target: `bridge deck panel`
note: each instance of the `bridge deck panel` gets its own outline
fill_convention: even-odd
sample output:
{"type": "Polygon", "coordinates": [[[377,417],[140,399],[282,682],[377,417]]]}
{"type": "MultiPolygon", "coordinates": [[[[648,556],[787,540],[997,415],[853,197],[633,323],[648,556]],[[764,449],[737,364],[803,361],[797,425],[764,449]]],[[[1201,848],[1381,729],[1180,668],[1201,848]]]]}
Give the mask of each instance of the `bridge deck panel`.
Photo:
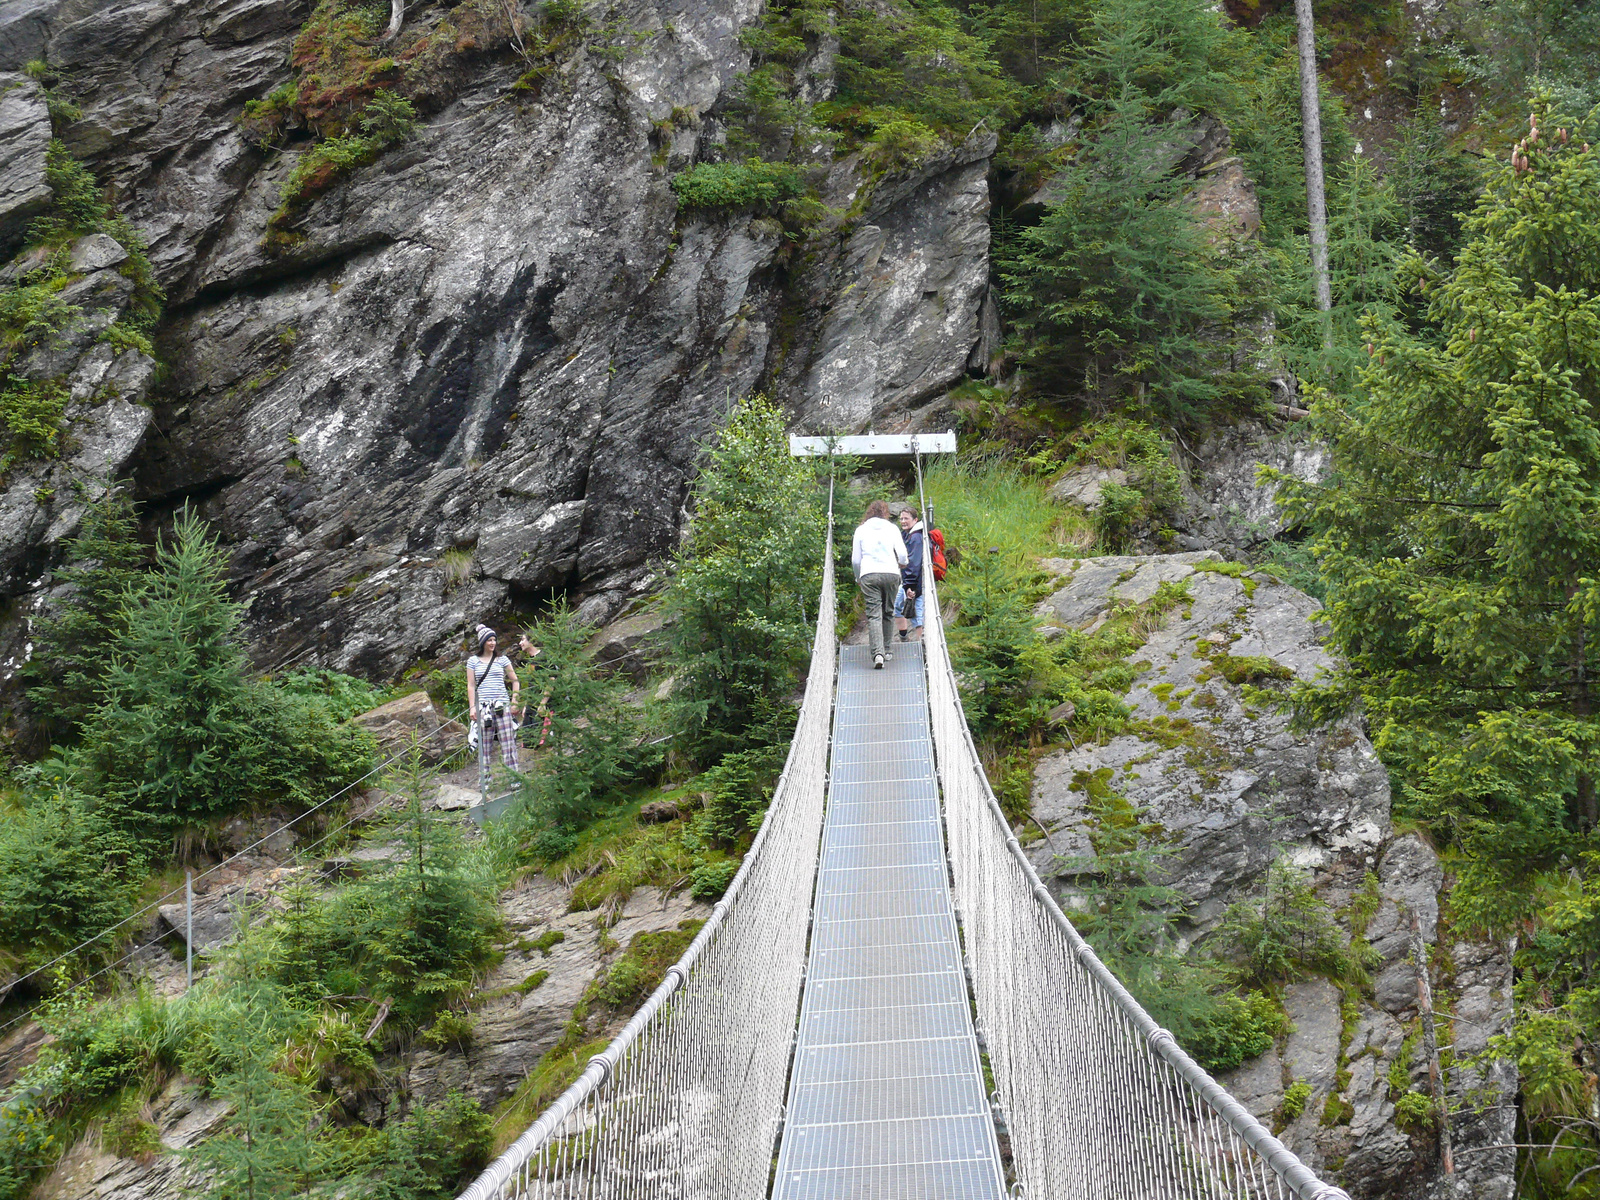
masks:
{"type": "Polygon", "coordinates": [[[776,1200],[994,1200],[1004,1193],[994,1128],[984,1087],[947,875],[919,645],[903,646],[884,672],[873,671],[864,647],[844,647],[840,659],[829,799],[813,917],[810,959],[774,1194],[776,1200]]]}

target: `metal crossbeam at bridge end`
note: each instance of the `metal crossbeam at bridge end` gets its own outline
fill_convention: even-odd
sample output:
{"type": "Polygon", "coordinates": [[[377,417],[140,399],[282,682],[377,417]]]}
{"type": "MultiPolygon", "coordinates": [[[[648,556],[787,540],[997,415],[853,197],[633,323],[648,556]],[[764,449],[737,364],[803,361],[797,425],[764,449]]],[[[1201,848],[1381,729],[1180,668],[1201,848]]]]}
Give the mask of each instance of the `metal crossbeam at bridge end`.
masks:
{"type": "Polygon", "coordinates": [[[1022,851],[990,789],[967,728],[944,636],[936,579],[924,560],[927,623],[920,653],[902,651],[885,673],[864,669],[858,650],[835,645],[832,507],[807,692],[784,770],[756,839],[722,901],[648,1002],[570,1088],[462,1194],[461,1200],[573,1197],[650,1200],[988,1199],[1005,1193],[1037,1200],[1344,1200],[1217,1084],[1149,1017],[1073,928],[1022,851]]]}

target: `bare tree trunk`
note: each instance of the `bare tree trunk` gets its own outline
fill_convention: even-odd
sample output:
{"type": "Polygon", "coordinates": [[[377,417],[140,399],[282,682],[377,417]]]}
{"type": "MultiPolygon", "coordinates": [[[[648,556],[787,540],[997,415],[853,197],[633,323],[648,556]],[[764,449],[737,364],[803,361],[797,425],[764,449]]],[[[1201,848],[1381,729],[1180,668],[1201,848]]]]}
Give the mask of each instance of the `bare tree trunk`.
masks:
{"type": "Polygon", "coordinates": [[[405,0],[390,0],[391,6],[391,13],[389,23],[381,40],[386,43],[394,39],[400,31],[405,13],[405,0]]]}
{"type": "MultiPolygon", "coordinates": [[[[1326,315],[1331,309],[1331,289],[1329,277],[1326,196],[1321,137],[1319,91],[1316,61],[1312,0],[1295,0],[1298,37],[1304,157],[1307,192],[1312,264],[1318,309],[1326,315]]],[[[1331,321],[1325,316],[1323,320],[1324,348],[1332,349],[1331,321]]]]}
{"type": "Polygon", "coordinates": [[[1423,1036],[1423,1046],[1428,1062],[1430,1088],[1435,1105],[1442,1173],[1447,1176],[1454,1175],[1453,1151],[1448,1100],[1437,1044],[1436,1030],[1428,972],[1428,958],[1418,916],[1414,910],[1410,915],[1413,952],[1417,974],[1418,1007],[1423,1036]]]}

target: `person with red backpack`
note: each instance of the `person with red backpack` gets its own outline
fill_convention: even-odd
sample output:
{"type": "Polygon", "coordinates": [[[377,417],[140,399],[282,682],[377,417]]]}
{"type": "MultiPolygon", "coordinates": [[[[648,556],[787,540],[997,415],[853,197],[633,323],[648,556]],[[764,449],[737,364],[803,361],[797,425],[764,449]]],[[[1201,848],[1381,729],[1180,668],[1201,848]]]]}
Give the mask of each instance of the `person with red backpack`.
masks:
{"type": "Polygon", "coordinates": [[[925,545],[931,548],[932,558],[930,565],[936,580],[943,580],[947,567],[944,538],[939,530],[926,531],[915,506],[908,505],[900,512],[900,523],[909,559],[901,571],[901,586],[895,602],[896,623],[900,642],[908,641],[910,629],[916,630],[918,640],[924,624],[924,597],[922,593],[922,562],[925,545]]]}

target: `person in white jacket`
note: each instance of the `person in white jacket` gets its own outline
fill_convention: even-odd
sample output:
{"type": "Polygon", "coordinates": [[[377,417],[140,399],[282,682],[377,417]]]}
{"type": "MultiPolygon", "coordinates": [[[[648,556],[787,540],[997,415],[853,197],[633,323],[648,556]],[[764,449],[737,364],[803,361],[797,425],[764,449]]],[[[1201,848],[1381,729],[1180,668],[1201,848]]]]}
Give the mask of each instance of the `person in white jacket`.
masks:
{"type": "Polygon", "coordinates": [[[889,519],[889,508],[883,500],[870,503],[862,521],[853,535],[852,562],[858,583],[865,599],[868,635],[875,669],[882,669],[887,658],[893,657],[888,648],[892,643],[894,628],[893,602],[900,584],[902,567],[908,562],[908,554],[900,531],[889,519]]]}

